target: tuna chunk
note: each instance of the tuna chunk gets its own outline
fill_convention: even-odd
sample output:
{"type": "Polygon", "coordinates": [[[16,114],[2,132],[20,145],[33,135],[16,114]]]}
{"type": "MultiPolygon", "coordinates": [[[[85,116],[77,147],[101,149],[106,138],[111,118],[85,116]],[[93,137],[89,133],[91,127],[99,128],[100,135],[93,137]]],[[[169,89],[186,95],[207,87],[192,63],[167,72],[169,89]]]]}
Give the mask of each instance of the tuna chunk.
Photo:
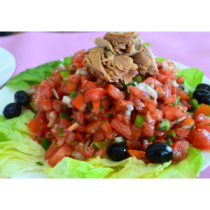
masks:
{"type": "Polygon", "coordinates": [[[144,45],[142,51],[136,54],[131,58],[133,58],[133,62],[137,64],[138,65],[138,69],[141,75],[142,73],[143,75],[147,73],[152,74],[150,75],[158,74],[158,70],[153,53],[152,53],[150,48],[144,45]]]}

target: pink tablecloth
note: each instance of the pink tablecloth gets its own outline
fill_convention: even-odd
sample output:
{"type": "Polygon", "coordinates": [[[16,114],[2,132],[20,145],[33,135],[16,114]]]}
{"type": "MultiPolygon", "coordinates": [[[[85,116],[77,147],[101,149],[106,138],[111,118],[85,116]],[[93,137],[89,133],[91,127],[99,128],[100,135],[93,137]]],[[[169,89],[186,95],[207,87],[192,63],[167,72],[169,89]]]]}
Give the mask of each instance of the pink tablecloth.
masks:
{"type": "MultiPolygon", "coordinates": [[[[89,33],[47,33],[32,32],[28,33],[24,33],[6,37],[0,37],[0,46],[10,51],[14,56],[16,60],[16,69],[13,75],[13,77],[27,68],[32,68],[47,62],[60,59],[74,54],[74,52],[84,48],[87,49],[94,46],[94,37],[104,36],[105,32],[89,33]]],[[[151,43],[151,47],[155,55],[161,57],[165,57],[184,64],[190,67],[197,67],[205,72],[205,76],[210,77],[210,32],[140,32],[142,39],[146,42],[151,43]]],[[[210,167],[201,173],[200,178],[210,178],[210,167]]]]}

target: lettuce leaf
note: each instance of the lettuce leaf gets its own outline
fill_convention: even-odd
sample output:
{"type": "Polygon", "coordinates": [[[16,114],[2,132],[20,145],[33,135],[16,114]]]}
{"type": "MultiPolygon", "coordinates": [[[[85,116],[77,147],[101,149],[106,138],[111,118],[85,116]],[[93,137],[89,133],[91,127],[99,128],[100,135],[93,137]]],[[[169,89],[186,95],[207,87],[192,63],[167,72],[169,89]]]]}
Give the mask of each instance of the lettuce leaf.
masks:
{"type": "Polygon", "coordinates": [[[41,81],[48,77],[52,74],[52,70],[55,68],[56,68],[61,64],[66,65],[66,66],[70,65],[72,57],[67,57],[62,60],[64,61],[57,60],[59,61],[54,61],[46,63],[35,68],[30,69],[26,69],[26,71],[24,71],[17,75],[9,81],[6,85],[7,86],[15,90],[15,91],[20,90],[27,90],[30,86],[34,85],[38,85],[41,81]]]}
{"type": "Polygon", "coordinates": [[[66,157],[53,168],[45,169],[49,176],[53,178],[196,178],[200,173],[203,162],[203,158],[199,150],[191,146],[189,148],[188,155],[186,159],[178,163],[171,163],[171,161],[167,162],[163,164],[150,164],[146,165],[142,160],[139,160],[134,157],[131,157],[121,161],[117,162],[107,159],[106,158],[102,159],[99,157],[93,158],[86,161],[81,161],[66,157]]]}
{"type": "Polygon", "coordinates": [[[43,148],[36,142],[32,140],[28,133],[27,123],[29,119],[32,119],[34,115],[30,110],[25,110],[20,116],[12,119],[5,119],[2,115],[0,118],[0,178],[13,177],[18,175],[24,172],[43,171],[43,167],[36,163],[40,162],[44,164],[43,166],[47,167],[49,165],[44,161],[45,153],[43,148]]]}
{"type": "Polygon", "coordinates": [[[184,84],[189,91],[190,91],[190,93],[191,97],[194,90],[198,84],[202,83],[203,78],[204,74],[204,72],[197,68],[187,68],[189,69],[181,70],[182,71],[177,71],[177,77],[183,76],[185,78],[184,83],[184,84]]]}

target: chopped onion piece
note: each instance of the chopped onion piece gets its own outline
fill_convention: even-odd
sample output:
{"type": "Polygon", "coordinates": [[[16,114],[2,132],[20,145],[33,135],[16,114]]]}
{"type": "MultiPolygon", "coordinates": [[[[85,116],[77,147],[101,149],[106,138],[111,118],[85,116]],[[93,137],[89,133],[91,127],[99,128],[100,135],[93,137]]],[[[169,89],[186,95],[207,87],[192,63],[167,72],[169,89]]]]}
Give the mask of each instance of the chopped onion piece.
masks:
{"type": "Polygon", "coordinates": [[[150,87],[152,87],[154,90],[154,84],[151,84],[150,87]]]}
{"type": "Polygon", "coordinates": [[[73,131],[80,127],[79,123],[77,122],[73,124],[66,130],[70,131],[73,131]]]}
{"type": "Polygon", "coordinates": [[[81,69],[79,69],[74,73],[77,74],[88,75],[88,74],[87,70],[83,69],[79,68],[81,69]]]}
{"type": "Polygon", "coordinates": [[[115,140],[116,143],[124,142],[124,141],[123,137],[116,137],[115,140]]]}
{"type": "Polygon", "coordinates": [[[52,90],[56,98],[59,100],[59,97],[54,87],[52,90]]]}
{"type": "Polygon", "coordinates": [[[140,89],[140,90],[147,91],[153,98],[157,99],[158,98],[158,94],[157,93],[153,88],[148,85],[144,83],[139,83],[136,87],[140,89]]]}
{"type": "Polygon", "coordinates": [[[187,117],[185,116],[181,118],[180,118],[175,121],[171,122],[171,126],[172,126],[182,121],[187,117]]]}
{"type": "Polygon", "coordinates": [[[61,62],[59,65],[60,68],[65,68],[65,67],[61,62]]]}
{"type": "Polygon", "coordinates": [[[144,91],[145,96],[149,96],[149,93],[146,91],[144,91]]]}
{"type": "Polygon", "coordinates": [[[175,79],[172,83],[172,84],[174,87],[178,87],[178,85],[175,79]]]}
{"type": "Polygon", "coordinates": [[[36,92],[36,89],[30,89],[26,91],[28,94],[32,94],[36,92]]]}
{"type": "Polygon", "coordinates": [[[131,110],[126,110],[125,113],[126,116],[129,117],[131,116],[131,110]]]}
{"type": "Polygon", "coordinates": [[[128,103],[127,107],[129,108],[127,109],[133,111],[134,109],[132,104],[128,103]]]}
{"type": "Polygon", "coordinates": [[[168,64],[164,61],[161,61],[160,64],[162,68],[163,72],[164,71],[168,68],[168,64]]]}
{"type": "Polygon", "coordinates": [[[91,142],[91,139],[90,139],[84,144],[87,146],[89,146],[91,142]]]}
{"type": "Polygon", "coordinates": [[[75,158],[75,159],[82,160],[82,161],[86,160],[86,158],[82,153],[74,151],[72,151],[71,156],[75,158]]]}
{"type": "Polygon", "coordinates": [[[56,115],[54,111],[52,111],[49,115],[49,122],[47,126],[48,127],[52,126],[56,118],[56,115]]]}
{"type": "Polygon", "coordinates": [[[66,104],[67,104],[68,108],[73,108],[73,104],[72,106],[71,101],[72,99],[68,96],[63,96],[62,102],[66,104]]]}

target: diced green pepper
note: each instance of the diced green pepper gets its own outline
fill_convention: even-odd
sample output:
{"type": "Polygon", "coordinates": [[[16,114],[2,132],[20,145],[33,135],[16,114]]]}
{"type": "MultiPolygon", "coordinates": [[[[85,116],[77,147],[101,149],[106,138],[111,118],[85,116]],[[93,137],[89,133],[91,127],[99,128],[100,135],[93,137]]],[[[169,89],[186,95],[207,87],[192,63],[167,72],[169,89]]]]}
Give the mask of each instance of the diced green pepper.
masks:
{"type": "Polygon", "coordinates": [[[163,120],[159,122],[159,124],[157,128],[159,131],[164,130],[168,131],[170,127],[170,123],[167,119],[163,119],[163,120]]]}
{"type": "Polygon", "coordinates": [[[72,91],[69,96],[71,98],[72,98],[78,93],[76,91],[72,91]]]}
{"type": "Polygon", "coordinates": [[[157,136],[155,135],[151,136],[153,137],[147,137],[147,140],[152,141],[150,142],[154,141],[157,136]]]}
{"type": "Polygon", "coordinates": [[[136,127],[142,128],[143,124],[143,122],[147,121],[145,120],[144,116],[143,116],[139,114],[136,116],[136,118],[134,124],[136,127]]]}
{"type": "Polygon", "coordinates": [[[65,71],[60,71],[60,73],[64,81],[68,80],[68,76],[70,76],[71,71],[69,70],[63,70],[65,71]]]}
{"type": "Polygon", "coordinates": [[[70,118],[69,114],[65,113],[60,113],[59,116],[60,118],[64,118],[65,119],[70,120],[70,118]]]}
{"type": "Polygon", "coordinates": [[[173,103],[173,107],[179,104],[180,100],[180,97],[176,97],[176,100],[174,104],[173,103]]]}
{"type": "Polygon", "coordinates": [[[136,76],[132,79],[136,82],[141,83],[142,81],[142,77],[139,75],[136,76]]]}
{"type": "Polygon", "coordinates": [[[51,141],[45,138],[42,138],[41,141],[42,146],[46,151],[48,149],[51,144],[51,141]]]}
{"type": "Polygon", "coordinates": [[[165,136],[168,137],[176,137],[176,134],[174,129],[173,129],[165,136]]]}
{"type": "Polygon", "coordinates": [[[173,143],[171,139],[167,139],[166,142],[169,146],[172,146],[173,143]]]}
{"type": "Polygon", "coordinates": [[[195,109],[196,110],[200,105],[196,99],[192,99],[192,104],[195,109]]]}

